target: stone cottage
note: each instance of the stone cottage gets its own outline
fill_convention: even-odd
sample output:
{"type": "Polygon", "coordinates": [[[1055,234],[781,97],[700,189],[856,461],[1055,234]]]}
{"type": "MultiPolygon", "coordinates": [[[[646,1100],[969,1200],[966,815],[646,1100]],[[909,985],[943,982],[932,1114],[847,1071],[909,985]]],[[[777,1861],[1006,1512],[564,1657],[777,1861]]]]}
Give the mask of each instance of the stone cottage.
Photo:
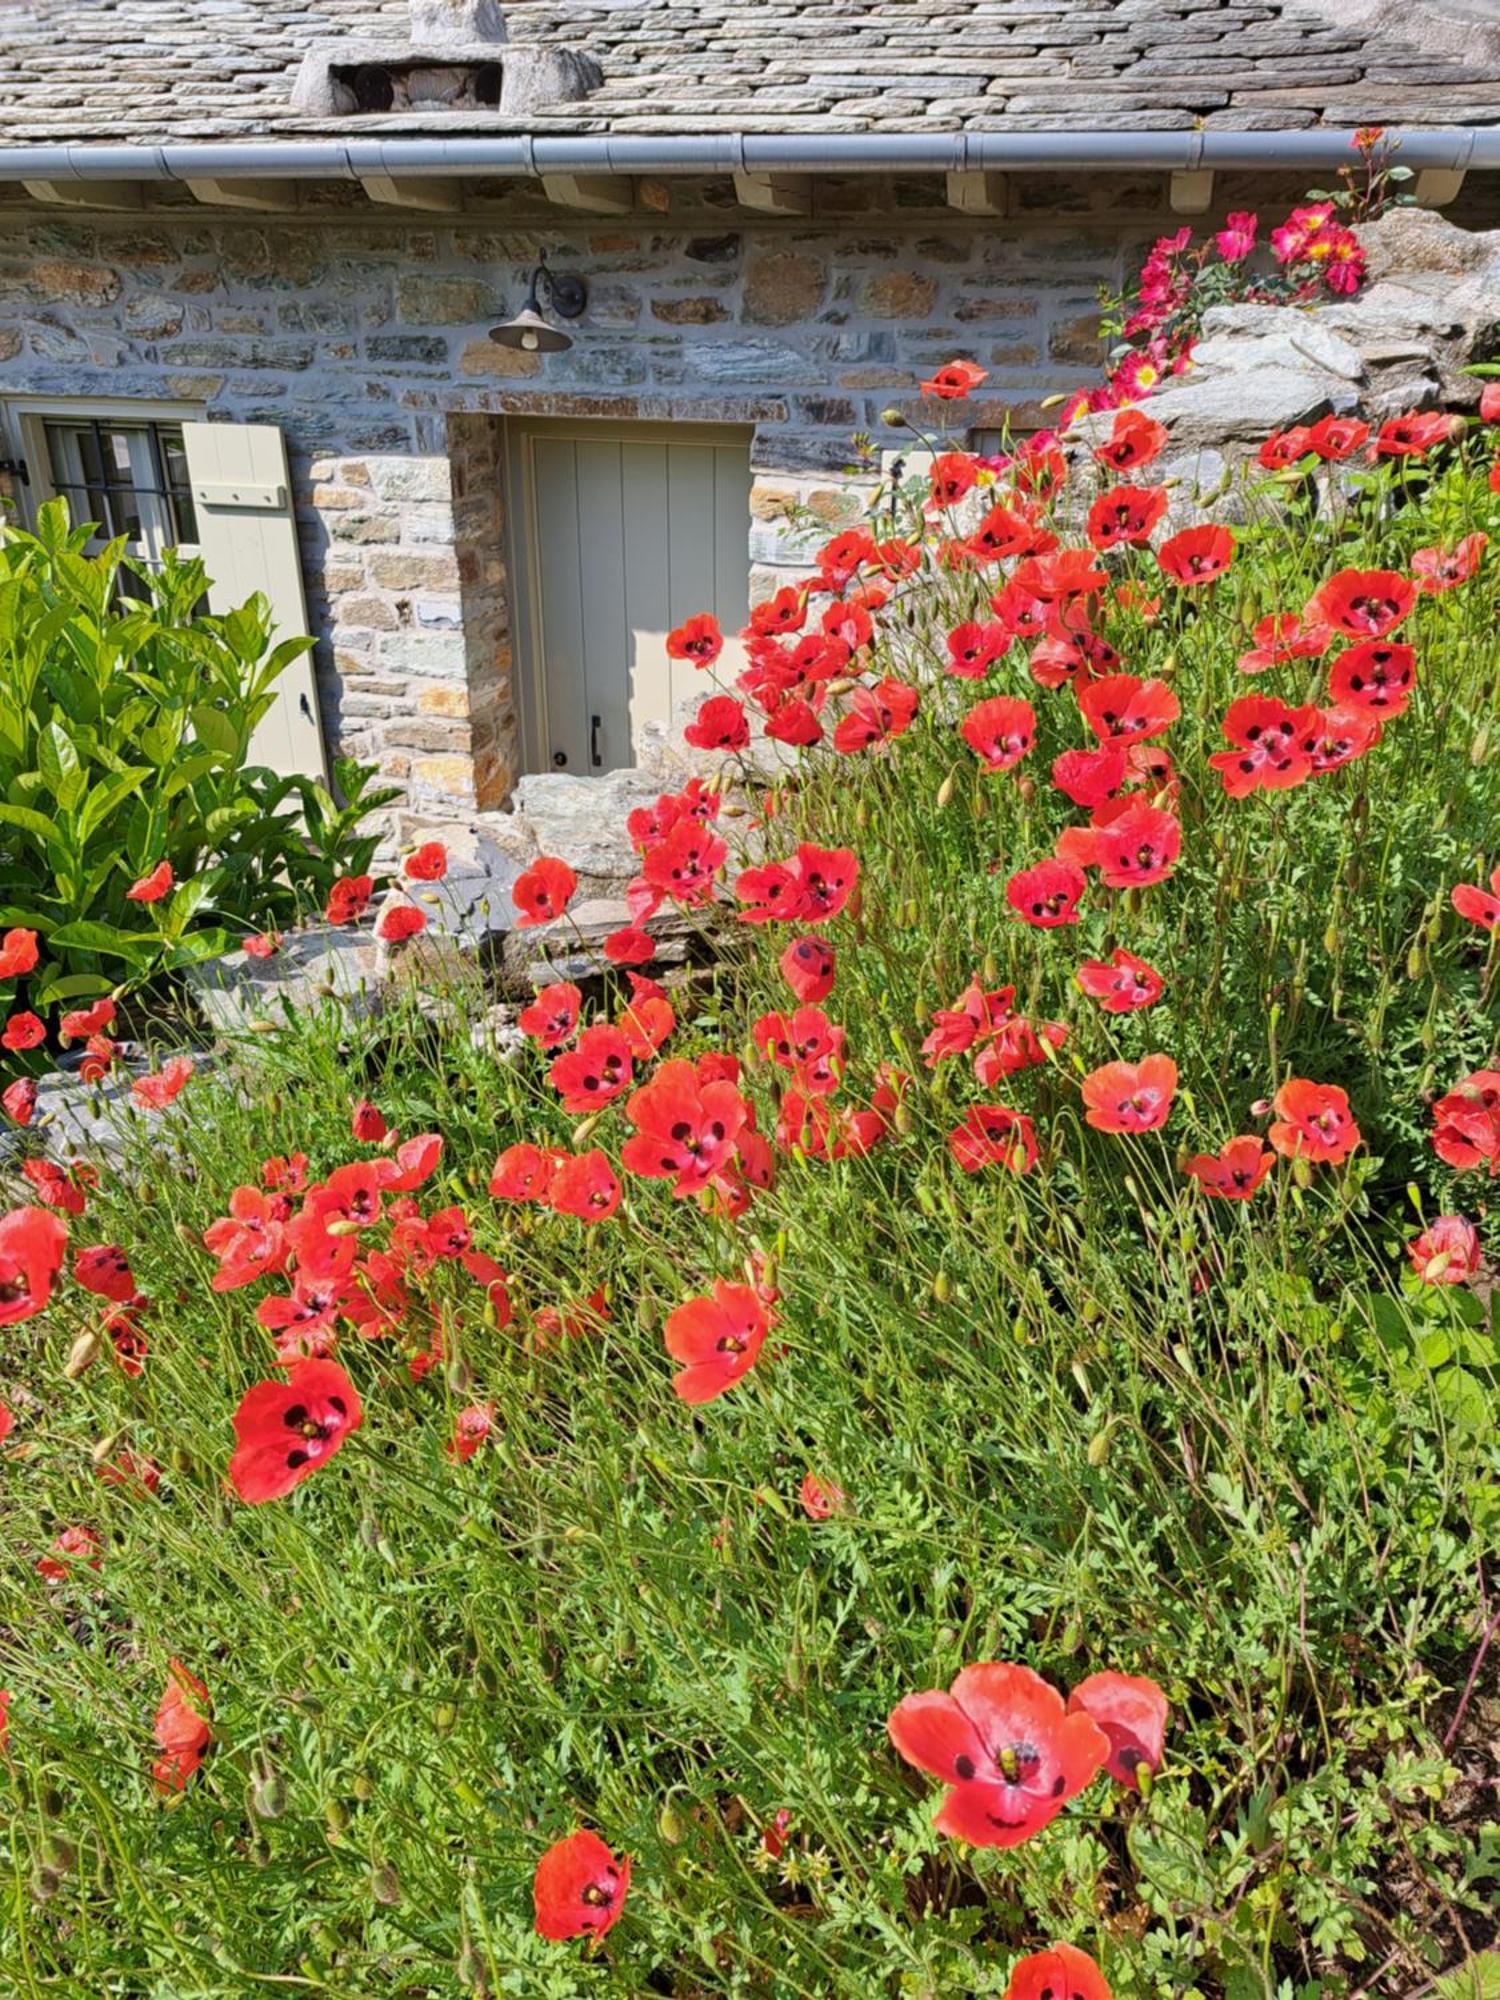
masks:
{"type": "Polygon", "coordinates": [[[22,517],[53,493],[149,558],[173,542],[200,546],[223,602],[266,589],[283,626],[317,634],[316,658],[289,681],[259,746],[269,762],[315,771],[336,751],[375,761],[425,820],[500,809],[544,773],[596,780],[633,766],[686,687],[663,637],[684,615],[711,608],[728,627],[851,510],[856,434],[874,455],[911,438],[884,423],[890,407],[917,414],[916,381],[958,352],[990,371],[962,418],[976,436],[1040,423],[1042,400],[1098,370],[1098,288],[1119,286],[1155,234],[1243,207],[1279,213],[1346,161],[1354,126],[1397,128],[1419,201],[1470,228],[1500,221],[1500,25],[1473,0],[573,0],[0,0],[0,480],[22,517]]]}

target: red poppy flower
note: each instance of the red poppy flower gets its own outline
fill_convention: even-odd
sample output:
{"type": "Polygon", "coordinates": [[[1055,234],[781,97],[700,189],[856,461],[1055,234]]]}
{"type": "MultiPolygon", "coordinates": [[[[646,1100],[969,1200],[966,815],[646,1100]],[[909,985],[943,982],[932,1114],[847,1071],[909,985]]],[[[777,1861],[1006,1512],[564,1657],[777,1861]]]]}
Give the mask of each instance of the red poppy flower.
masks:
{"type": "Polygon", "coordinates": [[[1408,1256],[1417,1275],[1424,1283],[1448,1285],[1467,1283],[1477,1274],[1481,1264],[1480,1239],[1475,1227],[1461,1216],[1444,1215],[1438,1217],[1415,1239],[1407,1245],[1408,1256]]]}
{"type": "Polygon", "coordinates": [[[567,863],[554,857],[542,857],[522,873],[512,888],[512,901],[520,913],[518,927],[526,928],[553,921],[562,916],[577,887],[577,875],[567,863]]]}
{"type": "Polygon", "coordinates": [[[621,1160],[626,1169],[642,1177],[672,1179],[674,1196],[685,1197],[698,1192],[732,1161],[740,1133],[749,1121],[749,1107],[731,1080],[703,1080],[691,1061],[665,1061],[648,1083],[633,1092],[625,1112],[636,1133],[622,1147],[621,1160]]]}
{"type": "Polygon", "coordinates": [[[445,845],[439,841],[429,841],[419,846],[406,857],[404,864],[404,872],[408,880],[427,882],[439,881],[445,877],[448,865],[448,854],[445,845]]]}
{"type": "Polygon", "coordinates": [[[65,1170],[48,1158],[34,1158],[21,1161],[21,1172],[42,1202],[69,1215],[80,1216],[85,1212],[87,1191],[97,1184],[97,1171],[84,1163],[75,1161],[70,1169],[65,1170]]]}
{"type": "Polygon", "coordinates": [[[541,990],[534,999],[518,1016],[517,1024],[526,1035],[536,1040],[543,1049],[559,1048],[570,1039],[577,1026],[582,1000],[580,989],[572,982],[558,982],[541,990]]]}
{"type": "Polygon", "coordinates": [[[931,1691],[906,1696],[888,1717],[888,1734],[899,1755],[949,1786],[934,1823],[938,1831],[976,1846],[1011,1848],[1048,1826],[1066,1802],[1092,1782],[1109,1754],[1109,1742],[1089,1715],[1066,1712],[1061,1694],[1027,1667],[993,1661],[962,1669],[949,1692],[931,1691]]]}
{"type": "Polygon", "coordinates": [[[6,931],[0,939],[0,981],[10,981],[24,976],[34,970],[38,962],[37,933],[32,930],[17,927],[6,931]]]}
{"type": "Polygon", "coordinates": [[[579,1155],[563,1155],[557,1162],[548,1193],[548,1201],[555,1212],[573,1216],[586,1223],[595,1223],[611,1218],[620,1206],[622,1189],[606,1155],[600,1149],[591,1149],[579,1155]]]}
{"type": "Polygon", "coordinates": [[[356,1101],[351,1114],[351,1135],[357,1142],[365,1144],[376,1144],[385,1139],[390,1129],[384,1115],[374,1103],[364,1097],[356,1101]]]}
{"type": "Polygon", "coordinates": [[[423,932],[427,926],[427,915],[421,908],[409,903],[391,904],[382,911],[376,926],[376,937],[389,944],[399,944],[423,932]]]}
{"type": "Polygon", "coordinates": [[[1306,448],[1326,462],[1336,462],[1346,459],[1365,444],[1370,436],[1370,424],[1360,419],[1329,414],[1313,425],[1306,431],[1306,448]]]}
{"type": "Polygon", "coordinates": [[[62,1267],[67,1240],[67,1226],[55,1215],[35,1206],[22,1206],[0,1217],[0,1326],[20,1322],[39,1314],[48,1304],[53,1283],[62,1267]]]}
{"type": "Polygon", "coordinates": [[[976,1050],[973,1060],[974,1079],[983,1087],[989,1088],[1005,1077],[1047,1061],[1047,1050],[1057,1051],[1066,1043],[1068,1032],[1065,1025],[1057,1023],[1042,1023],[1035,1027],[1023,1016],[1011,1015],[998,1025],[990,1043],[976,1050]]]}
{"type": "Polygon", "coordinates": [[[1075,1686],[1068,1698],[1068,1711],[1087,1713],[1102,1730],[1110,1746],[1105,1768],[1118,1782],[1140,1789],[1139,1771],[1143,1765],[1153,1775],[1161,1766],[1169,1705],[1160,1686],[1150,1678],[1105,1671],[1093,1674],[1075,1686]]]}
{"type": "Polygon", "coordinates": [[[707,751],[736,751],[746,747],[750,740],[750,730],[742,704],[732,696],[719,694],[705,700],[683,732],[685,742],[695,748],[707,751]]]}
{"type": "Polygon", "coordinates": [[[12,1052],[24,1052],[40,1046],[46,1040],[46,1028],[44,1023],[34,1012],[22,1011],[9,1016],[0,1035],[0,1046],[12,1052]]]}
{"type": "Polygon", "coordinates": [[[1240,673],[1257,674],[1294,659],[1320,656],[1327,651],[1333,637],[1326,626],[1304,623],[1301,613],[1288,612],[1273,614],[1258,621],[1254,628],[1254,647],[1240,656],[1237,663],[1240,673]]]}
{"type": "Polygon", "coordinates": [[[1163,574],[1181,587],[1196,587],[1213,582],[1230,568],[1234,556],[1235,540],[1230,529],[1222,525],[1203,523],[1177,533],[1162,544],[1157,553],[1157,559],[1163,574]]]}
{"type": "Polygon", "coordinates": [[[1096,1962],[1086,1953],[1068,1944],[1057,1944],[1019,1960],[1012,1969],[1004,2000],[1112,2000],[1112,1990],[1096,1962]]]}
{"type": "Polygon", "coordinates": [[[1151,965],[1121,947],[1116,947],[1108,962],[1087,959],[1079,968],[1076,977],[1080,990],[1099,1001],[1106,1013],[1125,1013],[1149,1007],[1161,996],[1164,981],[1151,965]]]}
{"type": "Polygon", "coordinates": [[[556,1149],[544,1149],[528,1142],[518,1142],[505,1149],[497,1158],[487,1187],[491,1195],[503,1200],[547,1202],[554,1172],[561,1155],[556,1149]]]}
{"type": "Polygon", "coordinates": [[[629,1045],[619,1029],[607,1023],[593,1025],[581,1034],[574,1051],[555,1057],[549,1068],[549,1081],[561,1093],[563,1108],[572,1113],[585,1113],[612,1101],[630,1087],[634,1063],[629,1045]]]}
{"type": "Polygon", "coordinates": [[[494,1405],[488,1403],[477,1403],[457,1412],[453,1436],[447,1448],[447,1456],[456,1463],[466,1463],[473,1458],[488,1438],[493,1428],[495,1419],[494,1405]]]}
{"type": "Polygon", "coordinates": [[[247,957],[258,960],[267,960],[278,952],[282,942],[281,935],[277,933],[261,933],[248,936],[243,940],[242,949],[247,957]]]}
{"type": "Polygon", "coordinates": [[[118,1303],[123,1303],[135,1297],[138,1288],[125,1251],[116,1245],[91,1245],[78,1250],[75,1254],[72,1274],[76,1282],[93,1294],[118,1303]]]}
{"type": "Polygon", "coordinates": [[[754,1288],[715,1278],[710,1295],[693,1297],[676,1308],[665,1321],[664,1336],[667,1353],[683,1364],[672,1383],[679,1398],[697,1406],[713,1400],[738,1382],[755,1365],[768,1329],[767,1312],[754,1288]]]}
{"type": "Polygon", "coordinates": [[[1126,407],[1116,411],[1110,437],[1094,449],[1095,458],[1118,472],[1135,470],[1152,462],[1166,446],[1169,434],[1165,426],[1134,407],[1126,407]]]}
{"type": "Polygon", "coordinates": [[[978,468],[976,461],[965,452],[940,453],[933,461],[929,472],[930,505],[940,509],[955,506],[977,484],[978,468]]]}
{"type": "Polygon", "coordinates": [[[1275,1157],[1256,1136],[1237,1136],[1226,1142],[1216,1155],[1193,1155],[1183,1163],[1183,1171],[1198,1182],[1205,1194],[1219,1199],[1250,1200],[1273,1166],[1275,1157]]]}
{"type": "Polygon", "coordinates": [[[619,1918],[628,1890],[631,1871],[630,1856],[616,1858],[598,1835],[581,1828],[549,1848],[538,1863],[534,1883],[535,1927],[538,1934],[551,1941],[565,1941],[581,1935],[602,1936],[619,1918]]]}
{"type": "Polygon", "coordinates": [[[876,547],[873,536],[867,528],[861,527],[845,531],[831,538],[818,553],[817,560],[828,588],[836,592],[853,577],[862,564],[876,560],[876,547]]]}
{"type": "Polygon", "coordinates": [[[1012,768],[1029,752],[1035,738],[1035,713],[1029,702],[1015,697],[997,696],[978,703],[964,718],[960,726],[961,735],[978,757],[987,772],[996,773],[1012,768]]]}
{"type": "Polygon", "coordinates": [[[35,1565],[38,1574],[50,1581],[65,1581],[75,1566],[82,1564],[97,1570],[101,1567],[102,1540],[95,1530],[83,1524],[73,1524],[62,1531],[53,1540],[51,1553],[40,1558],[35,1565]]]}
{"type": "Polygon", "coordinates": [[[679,820],[662,839],[647,849],[643,857],[643,874],[648,884],[665,896],[685,907],[703,904],[711,898],[715,876],[729,854],[727,844],[703,822],[691,819],[679,820]]]}
{"type": "Polygon", "coordinates": [[[195,1061],[189,1056],[177,1056],[168,1059],[157,1072],[134,1079],[131,1089],[132,1100],[137,1106],[154,1111],[163,1110],[179,1095],[196,1071],[195,1061]]]}
{"type": "Polygon", "coordinates": [[[163,899],[170,893],[174,885],[174,876],[171,864],[163,859],[148,874],[135,881],[125,893],[125,899],[143,903],[154,903],[163,899]]]}
{"type": "Polygon", "coordinates": [[[842,1511],[847,1497],[844,1491],[832,1481],[808,1471],[799,1486],[799,1501],[808,1518],[817,1522],[825,1521],[842,1511]]]}
{"type": "Polygon", "coordinates": [[[920,384],[921,394],[945,400],[963,400],[987,379],[987,371],[964,359],[956,359],[940,368],[929,378],[920,384]]]}
{"type": "Polygon", "coordinates": [[[148,1457],[125,1447],[112,1458],[96,1464],[96,1475],[102,1483],[123,1490],[135,1497],[155,1495],[159,1490],[162,1476],[160,1467],[148,1457]]]}
{"type": "Polygon", "coordinates": [[[1351,1113],[1346,1092],[1337,1086],[1323,1085],[1295,1077],[1278,1088],[1273,1103],[1277,1121],[1270,1126],[1268,1137],[1273,1148],[1285,1157],[1335,1165],[1344,1161],[1361,1142],[1361,1132],[1351,1113]]]}
{"type": "Polygon", "coordinates": [[[778,589],[772,597],[756,604],[751,610],[745,635],[764,637],[799,631],[805,622],[807,603],[806,590],[796,585],[785,585],[778,589]]]}
{"type": "Polygon", "coordinates": [[[985,677],[994,663],[1005,654],[1012,642],[1012,633],[999,621],[971,622],[961,624],[948,633],[945,641],[948,657],[944,670],[951,677],[979,680],[985,677]]]}
{"type": "Polygon", "coordinates": [[[29,1125],[35,1113],[39,1093],[37,1080],[27,1075],[16,1079],[0,1093],[0,1104],[9,1118],[20,1127],[29,1125]]]}
{"type": "Polygon", "coordinates": [[[887,677],[874,687],[857,687],[852,694],[850,711],[839,722],[833,735],[833,748],[840,754],[854,754],[904,734],[914,719],[919,703],[919,690],[894,678],[887,677]]]}
{"type": "Polygon", "coordinates": [[[1438,411],[1421,412],[1413,411],[1390,418],[1383,423],[1371,447],[1371,456],[1377,458],[1420,456],[1436,446],[1449,440],[1462,425],[1463,419],[1438,411]]]}
{"type": "Polygon", "coordinates": [[[1211,755],[1208,763],[1219,771],[1228,797],[1241,799],[1259,789],[1290,789],[1306,781],[1311,772],[1311,757],[1303,746],[1305,737],[1316,728],[1319,718],[1315,707],[1294,710],[1272,696],[1245,696],[1232,703],[1223,720],[1223,733],[1236,748],[1211,755]]]}
{"type": "Polygon", "coordinates": [[[1492,1177],[1500,1173],[1500,1070],[1480,1070],[1469,1075],[1433,1105],[1433,1145],[1439,1159],[1461,1171],[1484,1165],[1492,1177]]]}
{"type": "Polygon", "coordinates": [[[1461,917],[1485,929],[1493,931],[1500,927],[1500,865],[1491,873],[1489,893],[1477,885],[1457,884],[1451,891],[1452,906],[1461,917]]]}
{"type": "Polygon", "coordinates": [[[656,956],[656,946],[649,933],[642,928],[633,925],[612,932],[605,939],[602,947],[605,958],[612,964],[623,967],[637,966],[649,963],[656,956]]]}
{"type": "Polygon", "coordinates": [[[690,661],[697,667],[707,667],[717,660],[723,649],[723,635],[717,620],[711,613],[701,613],[690,618],[668,635],[666,645],[668,657],[690,661]]]}
{"type": "Polygon", "coordinates": [[[1143,488],[1123,483],[1101,492],[1092,505],[1087,520],[1088,540],[1101,551],[1124,545],[1144,545],[1166,514],[1169,495],[1164,487],[1143,488]]]}
{"type": "Polygon", "coordinates": [[[994,1163],[1017,1175],[1028,1173],[1036,1163],[1038,1148],[1031,1117],[1003,1105],[971,1105],[961,1124],[948,1133],[948,1146],[955,1163],[965,1174],[973,1174],[994,1163]]]}
{"type": "Polygon", "coordinates": [[[255,1187],[239,1186],[230,1194],[230,1214],[214,1222],[204,1233],[204,1245],[217,1259],[220,1267],[211,1280],[212,1290],[223,1291],[240,1288],[262,1276],[284,1270],[288,1255],[284,1223],[287,1207],[279,1209],[273,1199],[255,1187]]]}
{"type": "Polygon", "coordinates": [[[247,1391],[233,1417],[237,1444],[227,1474],[239,1498],[248,1504],[260,1504],[286,1495],[339,1450],[346,1436],[361,1426],[364,1417],[359,1397],[344,1370],[331,1360],[317,1359],[294,1362],[284,1380],[262,1381],[247,1391]]]}
{"type": "Polygon", "coordinates": [[[805,841],[799,844],[792,865],[803,890],[799,914],[818,919],[828,919],[842,911],[854,893],[858,878],[858,860],[850,849],[821,849],[805,841]]]}
{"type": "Polygon", "coordinates": [[[921,1047],[929,1069],[943,1059],[965,1053],[982,1037],[988,1037],[1010,1016],[1015,995],[1013,985],[987,993],[975,977],[951,1008],[937,1008],[931,1013],[932,1028],[921,1047]]]}
{"type": "Polygon", "coordinates": [[[1169,1119],[1177,1083],[1177,1066],[1170,1057],[1159,1053],[1145,1056],[1138,1062],[1116,1061],[1100,1066],[1084,1078],[1081,1088],[1087,1124],[1106,1133],[1137,1133],[1160,1129],[1169,1119]]]}
{"type": "Polygon", "coordinates": [[[16,1420],[13,1411],[4,1402],[0,1402],[0,1442],[4,1441],[14,1429],[16,1420]]]}
{"type": "Polygon", "coordinates": [[[1125,750],[1108,741],[1096,750],[1073,750],[1062,753],[1053,763],[1051,772],[1053,784],[1077,806],[1092,811],[1114,798],[1125,784],[1127,771],[1125,750]]]}
{"type": "Polygon", "coordinates": [[[206,1684],[175,1659],[170,1660],[167,1683],[154,1720],[154,1737],[163,1754],[152,1764],[152,1778],[161,1792],[182,1791],[188,1779],[198,1767],[212,1736],[206,1717],[211,1711],[206,1684]]]}
{"type": "Polygon", "coordinates": [[[1451,551],[1438,546],[1419,549],[1413,553],[1411,564],[1419,593],[1430,595],[1440,594],[1469,580],[1478,569],[1488,538],[1482,531],[1465,536],[1451,551]]]}
{"type": "Polygon", "coordinates": [[[1077,904],[1086,886],[1086,878],[1082,870],[1068,861],[1048,860],[1012,875],[1006,884],[1006,899],[1012,910],[1027,923],[1039,928],[1050,928],[1079,922],[1077,904]]]}
{"type": "Polygon", "coordinates": [[[1405,620],[1416,603],[1417,589],[1410,579],[1395,571],[1344,569],[1327,579],[1314,594],[1303,613],[1306,624],[1321,624],[1347,636],[1360,640],[1384,638],[1405,620]]]}
{"type": "Polygon", "coordinates": [[[785,948],[778,962],[782,974],[799,1002],[806,1004],[818,1004],[831,992],[835,981],[836,959],[832,946],[818,934],[808,934],[795,939],[785,948]]]}
{"type": "Polygon", "coordinates": [[[1416,679],[1416,654],[1410,645],[1373,639],[1349,646],[1333,663],[1329,671],[1329,693],[1336,704],[1374,713],[1383,718],[1394,718],[1407,710],[1416,679]]]}
{"type": "Polygon", "coordinates": [[[324,913],[325,921],[334,926],[341,926],[356,921],[363,915],[374,892],[373,878],[368,873],[355,876],[339,877],[332,885],[324,913]]]}
{"type": "Polygon", "coordinates": [[[1382,726],[1380,713],[1343,707],[1315,710],[1315,719],[1304,731],[1299,741],[1300,750],[1308,757],[1311,771],[1317,773],[1333,770],[1357,759],[1381,740],[1382,726]]]}
{"type": "Polygon", "coordinates": [[[1079,710],[1088,726],[1101,742],[1129,742],[1151,738],[1164,732],[1180,716],[1180,706],[1174,693],[1159,679],[1142,680],[1128,673],[1098,678],[1078,691],[1079,710]]]}
{"type": "Polygon", "coordinates": [[[1146,886],[1166,879],[1173,871],[1181,849],[1181,826],[1171,812],[1134,800],[1106,808],[1111,816],[1091,829],[1093,864],[1099,868],[1102,882],[1109,887],[1122,888],[1146,886]]]}
{"type": "Polygon", "coordinates": [[[1043,553],[1055,544],[1055,538],[1026,514],[1015,512],[1003,503],[991,508],[964,544],[965,549],[980,563],[984,565],[1030,553],[1043,553]]]}
{"type": "Polygon", "coordinates": [[[1001,624],[1016,638],[1027,640],[1040,637],[1046,631],[1050,608],[1047,602],[1011,580],[991,596],[990,604],[1001,624]]]}
{"type": "Polygon", "coordinates": [[[86,1040],[107,1030],[113,1025],[117,1011],[116,1002],[106,995],[86,1008],[65,1013],[59,1022],[58,1031],[60,1041],[65,1044],[75,1039],[86,1040]]]}
{"type": "Polygon", "coordinates": [[[1028,557],[1018,565],[1013,581],[1020,589],[1049,604],[1059,600],[1103,590],[1110,580],[1107,572],[1098,568],[1093,551],[1080,548],[1061,548],[1039,556],[1028,557]]]}

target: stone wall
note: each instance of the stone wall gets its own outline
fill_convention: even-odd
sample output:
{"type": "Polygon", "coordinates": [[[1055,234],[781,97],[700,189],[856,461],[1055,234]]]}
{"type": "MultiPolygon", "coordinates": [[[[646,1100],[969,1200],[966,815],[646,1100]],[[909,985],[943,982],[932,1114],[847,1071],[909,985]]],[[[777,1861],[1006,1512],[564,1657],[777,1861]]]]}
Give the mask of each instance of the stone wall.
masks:
{"type": "MultiPolygon", "coordinates": [[[[917,380],[960,351],[992,371],[986,392],[963,413],[973,425],[1041,421],[1040,398],[1092,376],[1100,361],[1097,288],[1118,285],[1168,218],[1160,178],[1088,188],[1039,181],[1008,219],[962,218],[901,183],[844,191],[863,211],[823,222],[750,220],[741,212],[589,222],[556,210],[522,219],[371,219],[368,210],[212,220],[193,205],[171,213],[74,219],[0,218],[0,396],[160,400],[196,408],[211,419],[278,424],[288,441],[329,746],[379,763],[417,810],[466,812],[503,803],[517,774],[503,512],[503,423],[508,414],[741,422],[755,428],[748,542],[758,593],[852,511],[846,474],[856,431],[885,446],[911,443],[910,433],[882,429],[881,412],[893,403],[915,413],[917,380]],[[485,330],[520,307],[528,270],[544,245],[555,268],[579,271],[591,291],[571,352],[545,358],[496,346],[485,330]]],[[[1223,204],[1283,208],[1292,191],[1225,182],[1223,204]]]]}

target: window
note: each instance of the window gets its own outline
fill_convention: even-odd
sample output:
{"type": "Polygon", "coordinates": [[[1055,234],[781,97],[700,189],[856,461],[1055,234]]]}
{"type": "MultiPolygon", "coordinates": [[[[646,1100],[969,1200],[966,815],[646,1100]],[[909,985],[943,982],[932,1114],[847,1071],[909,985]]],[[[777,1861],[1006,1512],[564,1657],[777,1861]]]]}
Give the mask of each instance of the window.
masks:
{"type": "MultiPolygon", "coordinates": [[[[197,412],[184,405],[18,401],[0,411],[0,444],[7,454],[16,449],[23,480],[11,493],[25,519],[34,521],[38,505],[55,496],[66,500],[74,523],[94,523],[92,549],[123,536],[129,556],[150,569],[159,566],[167,549],[181,547],[196,553],[201,528],[185,446],[184,424],[196,420],[197,412]]],[[[132,596],[145,596],[144,584],[132,574],[121,571],[119,589],[132,596]]]]}

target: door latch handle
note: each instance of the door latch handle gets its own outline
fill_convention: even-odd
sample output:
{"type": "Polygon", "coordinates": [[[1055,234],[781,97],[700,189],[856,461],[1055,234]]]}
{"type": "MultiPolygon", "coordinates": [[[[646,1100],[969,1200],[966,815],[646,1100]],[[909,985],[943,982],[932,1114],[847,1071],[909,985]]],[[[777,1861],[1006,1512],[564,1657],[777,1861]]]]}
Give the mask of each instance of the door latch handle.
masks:
{"type": "Polygon", "coordinates": [[[552,757],[553,767],[562,768],[567,765],[568,759],[566,751],[559,749],[553,752],[552,757]]]}
{"type": "Polygon", "coordinates": [[[601,717],[596,714],[591,716],[590,744],[591,760],[593,767],[598,768],[602,766],[602,756],[599,742],[601,726],[601,717]]]}

